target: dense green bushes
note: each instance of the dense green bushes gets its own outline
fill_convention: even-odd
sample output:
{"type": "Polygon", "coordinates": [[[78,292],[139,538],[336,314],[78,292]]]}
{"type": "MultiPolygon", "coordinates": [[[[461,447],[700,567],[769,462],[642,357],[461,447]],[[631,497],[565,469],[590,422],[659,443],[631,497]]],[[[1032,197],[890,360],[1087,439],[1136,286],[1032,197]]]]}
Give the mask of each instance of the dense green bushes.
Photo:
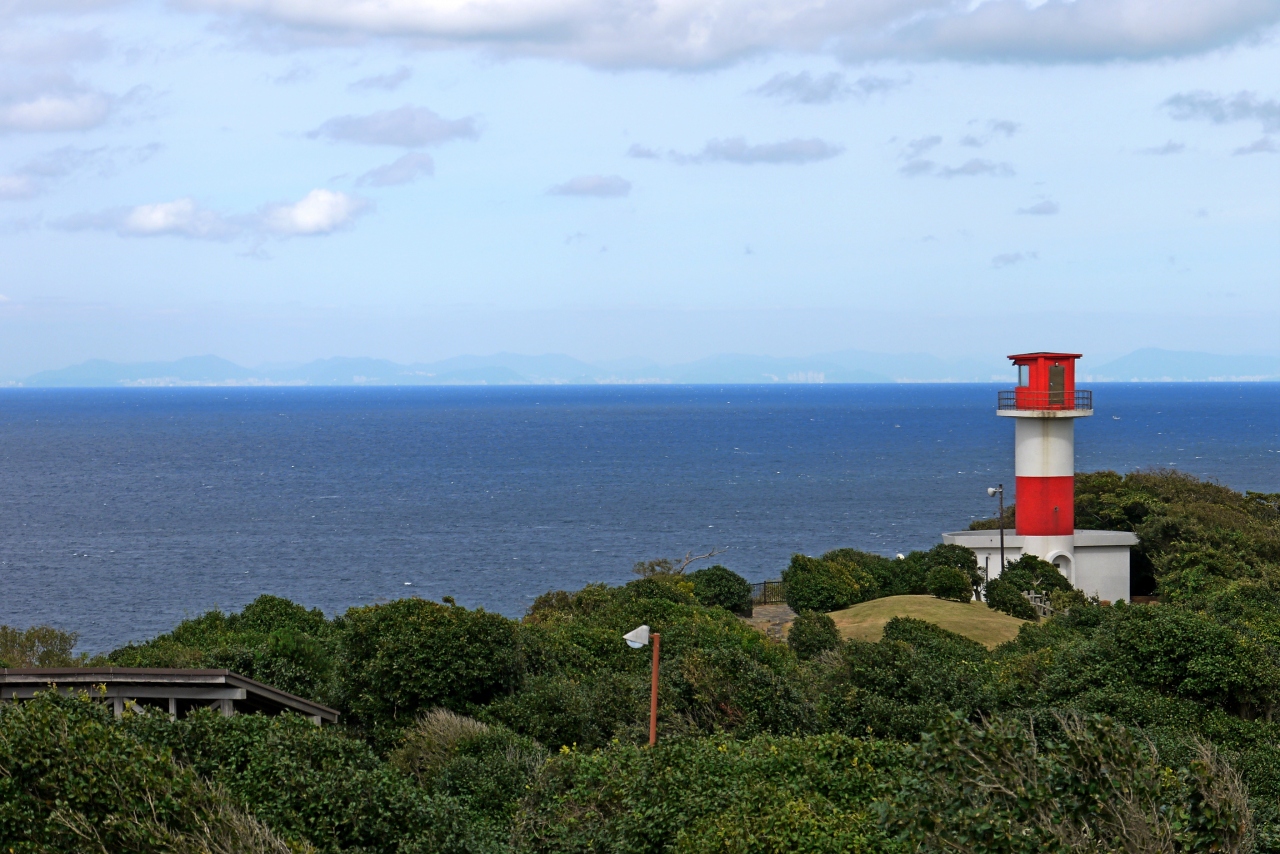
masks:
{"type": "Polygon", "coordinates": [[[74,633],[64,632],[48,626],[37,626],[22,630],[0,624],[0,668],[27,668],[31,667],[50,668],[75,666],[84,662],[88,656],[75,656],[73,652],[78,636],[74,633]]]}
{"type": "Polygon", "coordinates": [[[143,854],[167,852],[269,852],[283,854],[289,850],[272,832],[239,809],[228,796],[191,769],[175,764],[169,750],[141,741],[115,722],[104,706],[84,695],[70,699],[47,692],[31,702],[0,704],[0,844],[15,854],[34,854],[46,852],[128,851],[143,854]]]}
{"type": "Polygon", "coordinates": [[[621,743],[597,752],[565,750],[546,766],[526,799],[516,824],[514,849],[520,852],[762,852],[894,852],[901,849],[884,835],[873,812],[872,798],[893,779],[901,751],[896,745],[830,734],[800,738],[759,736],[744,742],[719,736],[661,744],[654,750],[621,743]]]}
{"type": "Polygon", "coordinates": [[[750,583],[740,576],[723,566],[716,565],[694,572],[688,576],[693,585],[693,593],[699,603],[708,607],[719,606],[733,613],[745,616],[752,616],[752,592],[750,583]]]}
{"type": "Polygon", "coordinates": [[[943,565],[932,567],[927,575],[926,582],[928,591],[937,598],[946,599],[961,602],[968,602],[972,600],[974,589],[968,575],[958,568],[943,565]]]}
{"type": "Polygon", "coordinates": [[[787,636],[787,643],[801,660],[808,660],[825,651],[838,647],[841,641],[836,625],[829,616],[812,611],[806,611],[799,614],[792,623],[787,636]]]}
{"type": "Polygon", "coordinates": [[[926,552],[913,552],[902,559],[894,560],[853,549],[837,549],[817,558],[796,554],[782,576],[786,589],[787,604],[798,613],[808,610],[826,612],[842,609],[863,601],[889,596],[933,593],[935,587],[947,591],[941,598],[969,601],[982,580],[973,551],[961,546],[941,544],[926,552]],[[931,588],[929,579],[932,573],[935,584],[931,588]]]}
{"type": "Polygon", "coordinates": [[[881,807],[887,826],[897,830],[900,839],[920,844],[927,850],[968,851],[976,854],[1062,852],[1239,851],[1252,841],[1251,817],[1243,785],[1236,773],[1209,749],[1202,748],[1187,768],[1165,767],[1145,743],[1102,718],[1058,718],[1056,731],[1038,733],[1019,721],[996,719],[977,727],[953,717],[927,736],[910,754],[902,785],[881,807]]]}
{"type": "Polygon", "coordinates": [[[335,628],[319,609],[308,609],[279,597],[264,595],[251,602],[241,613],[227,615],[217,610],[182,622],[171,632],[140,645],[130,645],[114,651],[107,656],[109,664],[125,667],[185,667],[226,668],[302,696],[328,703],[335,703],[334,665],[337,656],[335,628]]]}
{"type": "Polygon", "coordinates": [[[341,647],[341,700],[352,720],[372,729],[407,726],[422,712],[438,706],[467,713],[515,689],[519,676],[516,625],[500,615],[417,599],[405,599],[379,605],[351,609],[337,622],[341,647]]]}

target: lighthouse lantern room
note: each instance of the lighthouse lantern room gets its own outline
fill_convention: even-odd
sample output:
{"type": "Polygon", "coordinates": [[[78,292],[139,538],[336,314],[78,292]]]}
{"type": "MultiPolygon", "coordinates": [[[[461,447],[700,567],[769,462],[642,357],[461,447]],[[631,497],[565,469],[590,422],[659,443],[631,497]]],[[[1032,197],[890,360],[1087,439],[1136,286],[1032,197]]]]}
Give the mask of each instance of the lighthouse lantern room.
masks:
{"type": "MultiPolygon", "coordinates": [[[[1077,589],[1106,600],[1129,599],[1129,549],[1138,539],[1130,533],[1076,530],[1074,515],[1074,419],[1093,415],[1092,392],[1075,388],[1075,364],[1081,353],[1037,352],[1009,356],[1017,370],[1018,382],[1016,389],[998,392],[997,415],[1014,419],[1016,498],[1016,529],[1012,537],[1006,536],[1006,556],[1012,560],[1022,553],[1031,553],[1054,564],[1077,589]]],[[[998,531],[966,531],[943,534],[943,541],[972,547],[991,578],[999,575],[998,531]]]]}

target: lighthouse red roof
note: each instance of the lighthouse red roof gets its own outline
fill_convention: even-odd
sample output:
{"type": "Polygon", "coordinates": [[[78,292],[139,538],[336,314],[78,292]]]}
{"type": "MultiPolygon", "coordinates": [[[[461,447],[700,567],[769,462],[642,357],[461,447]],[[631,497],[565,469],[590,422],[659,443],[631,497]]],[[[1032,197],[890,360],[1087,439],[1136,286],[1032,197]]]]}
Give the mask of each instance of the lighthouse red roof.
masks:
{"type": "Polygon", "coordinates": [[[1007,357],[1016,364],[1023,361],[1056,360],[1072,360],[1081,358],[1083,354],[1073,353],[1069,353],[1047,352],[1042,351],[1038,352],[1010,355],[1007,357]]]}

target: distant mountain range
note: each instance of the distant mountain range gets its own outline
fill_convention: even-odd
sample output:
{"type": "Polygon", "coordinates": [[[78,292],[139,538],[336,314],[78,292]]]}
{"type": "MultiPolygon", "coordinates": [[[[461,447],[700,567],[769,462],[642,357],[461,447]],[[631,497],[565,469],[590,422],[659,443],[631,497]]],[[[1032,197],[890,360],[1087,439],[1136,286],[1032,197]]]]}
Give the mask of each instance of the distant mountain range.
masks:
{"type": "MultiPolygon", "coordinates": [[[[805,358],[782,358],[741,355],[719,355],[683,364],[665,365],[638,359],[590,363],[558,354],[531,356],[505,353],[488,356],[460,356],[433,363],[402,364],[374,358],[328,358],[297,366],[244,367],[216,356],[196,356],[171,361],[126,364],[100,360],[34,374],[20,384],[32,387],[161,387],[184,386],[346,386],[678,383],[682,384],[795,383],[1004,382],[1012,376],[1005,360],[945,359],[922,354],[890,355],[848,350],[805,358]]],[[[1267,356],[1229,356],[1146,349],[1079,373],[1082,381],[1159,381],[1280,380],[1280,358],[1267,356]]]]}

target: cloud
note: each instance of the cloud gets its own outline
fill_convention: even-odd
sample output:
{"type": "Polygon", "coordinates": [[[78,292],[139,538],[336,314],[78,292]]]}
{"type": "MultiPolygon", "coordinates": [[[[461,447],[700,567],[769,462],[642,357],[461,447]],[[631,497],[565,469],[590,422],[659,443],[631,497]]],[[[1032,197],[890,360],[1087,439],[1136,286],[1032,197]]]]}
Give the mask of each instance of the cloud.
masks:
{"type": "Polygon", "coordinates": [[[864,97],[874,94],[887,92],[906,85],[906,81],[868,75],[849,83],[841,72],[831,72],[816,78],[806,71],[795,74],[778,73],[752,92],[761,96],[777,98],[789,103],[824,104],[843,99],[856,95],[864,97]]]}
{"type": "Polygon", "coordinates": [[[312,138],[322,137],[339,141],[413,148],[439,144],[455,139],[476,138],[480,133],[474,116],[450,121],[444,119],[430,109],[406,105],[400,108],[361,116],[348,115],[331,118],[307,135],[312,138]]]}
{"type": "Polygon", "coordinates": [[[548,190],[550,194],[556,195],[603,198],[628,196],[632,186],[630,182],[617,175],[586,175],[573,178],[548,190]]]}
{"type": "Polygon", "coordinates": [[[1038,252],[1015,252],[1011,253],[1005,253],[994,256],[991,260],[991,266],[995,268],[1001,268],[1022,263],[1029,260],[1034,260],[1038,258],[1038,252]]]}
{"type": "Polygon", "coordinates": [[[172,201],[109,209],[96,213],[77,214],[54,222],[54,227],[70,231],[89,230],[113,231],[123,237],[148,237],[173,236],[194,239],[225,241],[246,234],[262,236],[266,234],[284,237],[328,234],[349,225],[354,219],[372,207],[368,201],[339,192],[316,188],[298,202],[265,206],[254,216],[229,216],[199,206],[193,199],[185,197],[172,201]]]}
{"type": "Polygon", "coordinates": [[[650,147],[639,144],[634,144],[627,150],[627,156],[640,159],[660,159],[662,156],[660,152],[650,147]]]}
{"type": "Polygon", "coordinates": [[[981,147],[989,143],[998,136],[1002,136],[1006,138],[1011,138],[1022,128],[1019,123],[1007,120],[989,120],[986,125],[986,131],[979,135],[968,134],[960,140],[961,145],[968,147],[981,147]]]}
{"type": "Polygon", "coordinates": [[[708,142],[700,154],[689,156],[677,155],[673,158],[680,162],[702,163],[707,162],[726,162],[744,165],[767,164],[805,164],[829,159],[837,156],[843,152],[843,147],[817,138],[802,139],[798,138],[779,142],[751,145],[742,136],[726,139],[714,139],[708,142]]]}
{"type": "Polygon", "coordinates": [[[112,99],[103,93],[85,89],[48,91],[10,98],[0,104],[0,131],[8,131],[36,133],[85,130],[99,125],[106,120],[112,106],[112,99]]]}
{"type": "Polygon", "coordinates": [[[806,71],[798,74],[779,73],[756,89],[753,93],[768,97],[779,98],[790,103],[825,104],[848,96],[853,91],[841,73],[832,72],[816,78],[806,71]]]}
{"type": "Polygon", "coordinates": [[[641,4],[621,4],[614,0],[491,0],[482,4],[438,0],[308,0],[187,0],[186,7],[219,11],[235,17],[339,38],[385,37],[428,48],[480,46],[501,54],[568,58],[599,66],[709,67],[773,51],[832,53],[846,59],[897,58],[911,60],[946,59],[1052,63],[1150,59],[1196,54],[1260,37],[1280,20],[1280,7],[1272,0],[1047,0],[1035,3],[1013,0],[962,3],[955,0],[754,0],[710,5],[692,0],[656,0],[641,4]]]}
{"type": "Polygon", "coordinates": [[[370,202],[339,192],[315,188],[297,203],[272,205],[264,209],[261,216],[262,227],[270,233],[282,236],[306,236],[327,234],[351,224],[355,218],[370,209],[370,202]]]}
{"type": "Polygon", "coordinates": [[[181,198],[174,201],[140,205],[135,207],[110,209],[96,214],[80,214],[58,221],[55,226],[68,230],[112,230],[121,236],[138,237],[175,236],[195,239],[224,240],[237,236],[241,229],[237,223],[215,212],[202,208],[191,198],[181,198]]]}
{"type": "Polygon", "coordinates": [[[400,66],[395,71],[385,74],[369,76],[356,81],[350,84],[349,88],[355,90],[369,90],[373,89],[385,91],[393,91],[409,80],[413,73],[411,68],[407,66],[400,66]]]}
{"type": "Polygon", "coordinates": [[[420,152],[410,152],[389,163],[371,170],[361,175],[357,182],[361,185],[380,186],[395,186],[409,183],[424,175],[432,175],[434,171],[434,162],[430,155],[420,152]]]}
{"type": "Polygon", "coordinates": [[[1139,149],[1138,153],[1143,155],[1164,156],[1172,155],[1182,153],[1186,148],[1185,144],[1176,142],[1170,140],[1160,146],[1157,146],[1139,149]]]}
{"type": "Polygon", "coordinates": [[[1280,131],[1280,101],[1273,99],[1261,99],[1255,92],[1241,91],[1231,95],[1218,95],[1202,90],[1176,94],[1167,99],[1162,105],[1176,121],[1203,120],[1218,124],[1223,124],[1246,121],[1259,121],[1265,132],[1280,131]]]}
{"type": "Polygon", "coordinates": [[[1264,136],[1250,144],[1233,150],[1233,155],[1246,155],[1258,153],[1276,153],[1280,152],[1280,148],[1272,138],[1264,136]]]}
{"type": "Polygon", "coordinates": [[[955,167],[944,167],[938,170],[938,176],[944,178],[987,176],[1007,177],[1015,174],[1014,169],[1008,163],[999,163],[983,159],[975,158],[955,167]]]}
{"type": "Polygon", "coordinates": [[[903,153],[903,157],[910,160],[918,158],[925,153],[941,144],[943,140],[940,135],[931,135],[909,141],[905,147],[903,153]]]}
{"type": "Polygon", "coordinates": [[[1023,208],[1019,208],[1017,213],[1023,215],[1035,215],[1039,216],[1054,215],[1058,214],[1060,210],[1059,206],[1056,202],[1049,200],[1044,200],[1023,208]]]}
{"type": "Polygon", "coordinates": [[[40,189],[38,183],[28,176],[19,174],[11,174],[7,175],[0,175],[0,199],[7,200],[27,199],[37,195],[40,189]]]}

